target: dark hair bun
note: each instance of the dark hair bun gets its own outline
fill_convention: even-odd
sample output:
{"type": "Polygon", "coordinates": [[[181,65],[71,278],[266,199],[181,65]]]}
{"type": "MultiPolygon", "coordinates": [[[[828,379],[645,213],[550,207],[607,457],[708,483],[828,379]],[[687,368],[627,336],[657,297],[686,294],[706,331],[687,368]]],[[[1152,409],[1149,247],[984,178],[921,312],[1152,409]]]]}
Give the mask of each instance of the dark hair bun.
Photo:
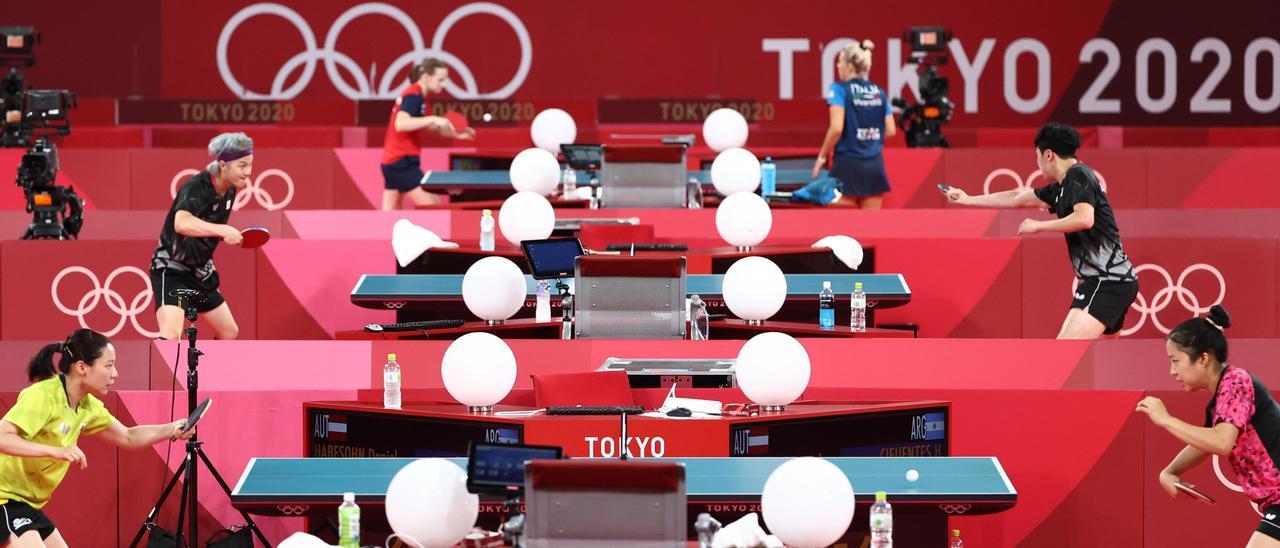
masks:
{"type": "Polygon", "coordinates": [[[1225,308],[1220,305],[1213,305],[1209,311],[1208,318],[1211,322],[1223,329],[1231,327],[1231,320],[1230,315],[1225,308]]]}

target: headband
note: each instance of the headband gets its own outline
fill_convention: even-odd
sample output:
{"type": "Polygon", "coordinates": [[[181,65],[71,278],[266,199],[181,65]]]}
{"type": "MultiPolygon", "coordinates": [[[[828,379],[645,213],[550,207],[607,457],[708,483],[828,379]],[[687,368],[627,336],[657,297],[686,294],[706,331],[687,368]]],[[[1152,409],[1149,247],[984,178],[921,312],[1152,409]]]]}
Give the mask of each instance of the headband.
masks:
{"type": "Polygon", "coordinates": [[[221,153],[217,156],[217,160],[221,161],[228,162],[253,154],[252,148],[251,148],[240,151],[229,151],[221,153]]]}

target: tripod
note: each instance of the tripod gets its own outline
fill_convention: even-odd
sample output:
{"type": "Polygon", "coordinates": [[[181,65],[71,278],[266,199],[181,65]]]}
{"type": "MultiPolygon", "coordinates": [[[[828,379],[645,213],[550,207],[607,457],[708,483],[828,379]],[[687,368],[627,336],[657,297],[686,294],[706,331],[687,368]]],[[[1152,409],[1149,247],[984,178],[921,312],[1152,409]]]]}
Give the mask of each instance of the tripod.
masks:
{"type": "MultiPolygon", "coordinates": [[[[180,497],[179,513],[175,535],[176,547],[198,546],[198,506],[197,493],[198,464],[201,460],[229,498],[232,491],[201,448],[203,442],[194,435],[186,441],[185,457],[181,465],[181,472],[175,472],[131,542],[130,547],[137,547],[145,532],[157,527],[155,519],[167,498],[181,478],[183,484],[180,497]],[[186,519],[190,520],[189,533],[185,543],[183,539],[183,526],[186,519]]],[[[179,297],[179,303],[184,309],[188,326],[185,330],[189,346],[187,355],[188,369],[187,381],[188,413],[193,412],[197,406],[198,370],[199,356],[204,354],[196,346],[197,331],[195,324],[198,316],[197,303],[203,296],[199,291],[179,289],[173,292],[179,297]]],[[[263,545],[270,548],[270,544],[250,516],[243,511],[239,511],[248,526],[263,545]]]]}

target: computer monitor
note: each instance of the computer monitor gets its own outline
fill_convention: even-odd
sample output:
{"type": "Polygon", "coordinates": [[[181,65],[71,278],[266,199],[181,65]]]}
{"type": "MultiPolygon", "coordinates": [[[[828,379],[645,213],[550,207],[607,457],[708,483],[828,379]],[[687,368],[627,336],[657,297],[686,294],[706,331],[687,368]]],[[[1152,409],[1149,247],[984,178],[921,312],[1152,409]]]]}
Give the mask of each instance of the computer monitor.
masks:
{"type": "Polygon", "coordinates": [[[522,248],[530,269],[531,274],[534,279],[554,279],[572,277],[575,272],[575,259],[585,253],[578,238],[555,238],[542,240],[526,240],[522,242],[522,248]]]}
{"type": "Polygon", "coordinates": [[[601,145],[577,144],[561,144],[561,150],[566,162],[572,169],[588,171],[595,171],[600,169],[602,162],[603,150],[601,145]]]}
{"type": "Polygon", "coordinates": [[[562,458],[563,454],[562,448],[553,446],[541,446],[517,444],[502,444],[471,442],[468,455],[466,488],[469,492],[477,494],[492,494],[518,496],[523,494],[525,479],[525,462],[533,460],[557,460],[562,458]]]}

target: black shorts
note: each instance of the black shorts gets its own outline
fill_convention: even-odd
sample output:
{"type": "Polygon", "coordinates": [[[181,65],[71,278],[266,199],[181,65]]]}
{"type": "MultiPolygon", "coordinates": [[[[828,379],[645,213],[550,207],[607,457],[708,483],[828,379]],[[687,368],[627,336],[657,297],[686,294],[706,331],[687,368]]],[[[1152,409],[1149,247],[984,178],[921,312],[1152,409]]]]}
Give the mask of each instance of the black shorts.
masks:
{"type": "Polygon", "coordinates": [[[171,293],[176,289],[192,289],[204,292],[204,297],[196,303],[197,312],[204,313],[211,311],[224,303],[225,299],[219,290],[219,276],[216,270],[203,280],[197,279],[192,272],[168,268],[150,271],[151,282],[153,290],[156,309],[163,305],[181,306],[178,301],[178,297],[171,293]]]}
{"type": "Polygon", "coordinates": [[[1280,540],[1280,505],[1275,505],[1264,508],[1262,512],[1262,518],[1256,530],[1258,532],[1275,539],[1280,540]]]}
{"type": "Polygon", "coordinates": [[[384,187],[388,190],[396,190],[400,192],[408,192],[420,186],[424,174],[420,167],[420,158],[416,156],[405,156],[393,163],[381,165],[381,169],[384,177],[384,187]]]}
{"type": "Polygon", "coordinates": [[[1113,334],[1122,330],[1126,313],[1134,301],[1138,293],[1138,281],[1123,281],[1103,280],[1099,278],[1088,278],[1079,284],[1074,293],[1071,308],[1082,309],[1106,326],[1105,334],[1113,334]]]}
{"type": "Polygon", "coordinates": [[[889,183],[881,154],[871,158],[859,158],[849,154],[836,154],[833,160],[832,168],[829,175],[841,181],[843,186],[842,194],[857,197],[864,197],[884,194],[890,190],[889,183]]]}
{"type": "Polygon", "coordinates": [[[0,544],[5,543],[32,530],[38,531],[42,540],[46,539],[56,531],[56,526],[43,512],[19,501],[11,501],[0,506],[6,526],[0,533],[0,544]]]}

